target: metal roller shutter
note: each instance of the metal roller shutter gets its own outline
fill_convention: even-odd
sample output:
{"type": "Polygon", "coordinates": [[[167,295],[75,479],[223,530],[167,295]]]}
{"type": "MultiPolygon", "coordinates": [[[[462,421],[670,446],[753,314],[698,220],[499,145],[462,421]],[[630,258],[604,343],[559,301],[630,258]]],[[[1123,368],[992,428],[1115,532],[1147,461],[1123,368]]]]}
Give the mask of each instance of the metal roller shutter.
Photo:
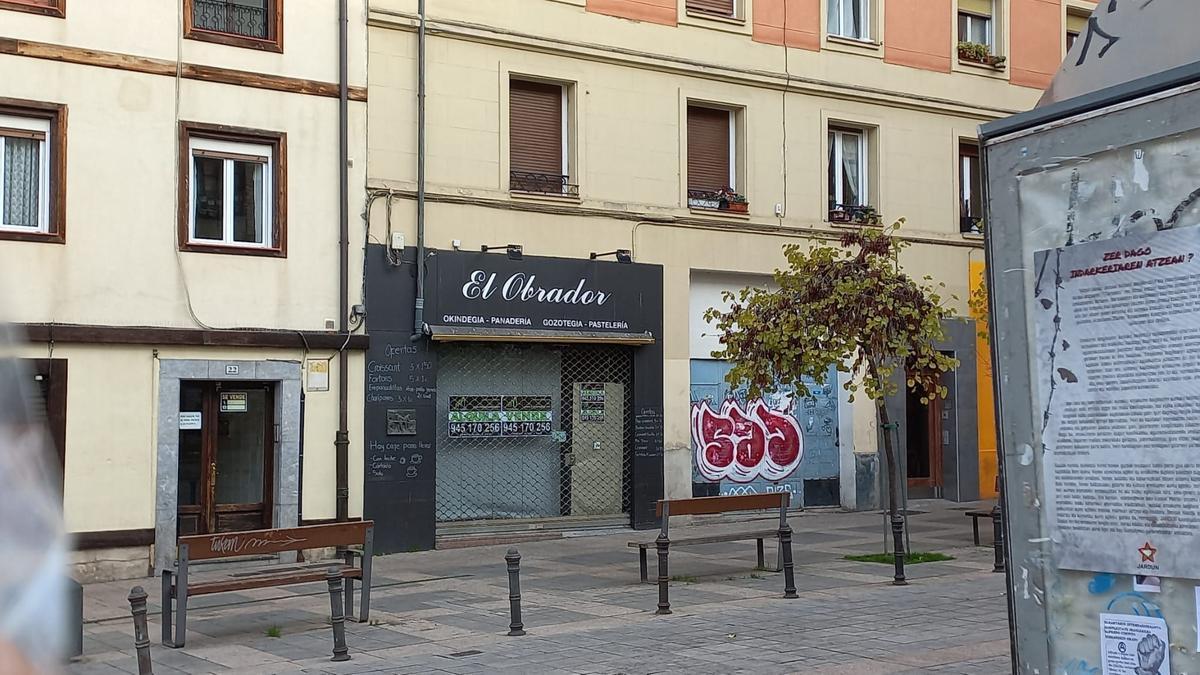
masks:
{"type": "Polygon", "coordinates": [[[733,17],[735,8],[734,4],[736,0],[687,0],[685,8],[689,11],[696,11],[724,16],[733,17]]]}
{"type": "Polygon", "coordinates": [[[525,172],[555,176],[563,175],[563,88],[557,84],[512,80],[510,84],[510,169],[514,172],[525,172]]]}
{"type": "Polygon", "coordinates": [[[727,110],[689,105],[687,117],[687,150],[688,190],[716,191],[724,187],[732,187],[730,177],[730,133],[731,113],[727,110]]]}

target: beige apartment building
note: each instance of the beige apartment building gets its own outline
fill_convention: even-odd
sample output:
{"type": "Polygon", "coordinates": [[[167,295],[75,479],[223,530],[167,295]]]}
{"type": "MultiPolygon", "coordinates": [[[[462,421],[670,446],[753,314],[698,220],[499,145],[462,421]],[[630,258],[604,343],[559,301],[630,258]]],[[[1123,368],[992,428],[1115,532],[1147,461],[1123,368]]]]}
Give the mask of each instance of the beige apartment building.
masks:
{"type": "Polygon", "coordinates": [[[901,263],[913,275],[931,274],[956,296],[944,348],[962,361],[947,381],[951,396],[927,406],[902,394],[893,401],[911,494],[967,501],[995,494],[990,372],[966,300],[983,272],[977,127],[1034,105],[1095,5],[1073,0],[371,0],[368,15],[369,82],[367,290],[371,341],[366,398],[366,512],[379,522],[401,507],[406,517],[379,527],[385,551],[429,547],[439,535],[594,524],[653,526],[656,498],[787,490],[797,506],[877,507],[879,499],[878,433],[869,402],[848,403],[834,374],[805,399],[785,391],[751,402],[722,382],[728,367],[710,355],[717,345],[701,316],[727,290],[768,283],[787,243],[836,239],[844,230],[907,219],[901,235],[912,242],[901,263]]]}
{"type": "Polygon", "coordinates": [[[1,0],[0,10],[0,155],[4,163],[0,206],[0,312],[30,337],[22,352],[45,396],[62,472],[64,524],[74,536],[76,573],[81,580],[139,576],[173,561],[177,534],[283,526],[361,514],[363,330],[351,307],[360,304],[366,112],[365,3],[350,0],[343,41],[338,2],[330,0],[1,0]],[[349,233],[344,266],[340,243],[343,201],[349,233]],[[347,126],[346,159],[341,153],[341,122],[347,126]]]}

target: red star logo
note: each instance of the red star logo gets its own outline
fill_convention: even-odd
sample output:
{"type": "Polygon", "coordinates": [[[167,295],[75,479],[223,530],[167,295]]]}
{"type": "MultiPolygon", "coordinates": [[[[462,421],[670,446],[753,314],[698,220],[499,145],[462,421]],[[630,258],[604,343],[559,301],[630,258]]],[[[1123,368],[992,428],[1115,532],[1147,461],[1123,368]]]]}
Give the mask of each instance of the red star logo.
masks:
{"type": "Polygon", "coordinates": [[[1151,545],[1151,543],[1147,541],[1141,548],[1137,549],[1141,556],[1141,561],[1144,562],[1154,563],[1157,549],[1151,545]]]}

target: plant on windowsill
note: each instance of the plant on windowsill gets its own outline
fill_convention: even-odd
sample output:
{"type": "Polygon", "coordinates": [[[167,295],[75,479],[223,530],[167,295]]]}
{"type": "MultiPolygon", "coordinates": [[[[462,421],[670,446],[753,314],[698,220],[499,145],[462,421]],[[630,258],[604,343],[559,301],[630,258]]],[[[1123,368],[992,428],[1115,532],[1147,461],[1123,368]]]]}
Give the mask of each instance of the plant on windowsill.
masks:
{"type": "Polygon", "coordinates": [[[829,222],[835,223],[877,226],[881,225],[881,216],[874,207],[836,204],[829,212],[829,222]]]}
{"type": "Polygon", "coordinates": [[[732,213],[748,213],[748,200],[743,196],[735,192],[732,188],[726,187],[716,191],[688,190],[688,208],[698,209],[725,211],[732,213]]]}
{"type": "Polygon", "coordinates": [[[1002,67],[1006,60],[1006,57],[992,54],[990,47],[982,43],[970,42],[958,42],[958,55],[960,60],[996,68],[1002,67]]]}
{"type": "Polygon", "coordinates": [[[725,193],[726,207],[731,213],[748,213],[748,200],[743,196],[730,190],[725,193]]]}
{"type": "Polygon", "coordinates": [[[983,220],[981,217],[967,216],[960,216],[960,232],[963,234],[968,234],[981,235],[983,232],[983,220]]]}

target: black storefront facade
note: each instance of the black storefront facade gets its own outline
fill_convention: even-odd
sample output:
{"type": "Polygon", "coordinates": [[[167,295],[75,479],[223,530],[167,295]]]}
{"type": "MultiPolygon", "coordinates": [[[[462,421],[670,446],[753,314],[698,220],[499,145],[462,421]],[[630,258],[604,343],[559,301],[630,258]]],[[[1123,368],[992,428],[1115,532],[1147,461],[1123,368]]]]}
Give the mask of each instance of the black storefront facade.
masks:
{"type": "Polygon", "coordinates": [[[384,553],[434,548],[439,526],[543,521],[578,524],[623,522],[640,529],[658,526],[653,505],[663,494],[663,434],[662,269],[658,265],[428,249],[425,258],[424,325],[414,331],[417,266],[416,250],[393,251],[373,244],[367,249],[366,278],[371,343],[365,374],[364,516],[376,522],[376,547],[384,553]]]}

